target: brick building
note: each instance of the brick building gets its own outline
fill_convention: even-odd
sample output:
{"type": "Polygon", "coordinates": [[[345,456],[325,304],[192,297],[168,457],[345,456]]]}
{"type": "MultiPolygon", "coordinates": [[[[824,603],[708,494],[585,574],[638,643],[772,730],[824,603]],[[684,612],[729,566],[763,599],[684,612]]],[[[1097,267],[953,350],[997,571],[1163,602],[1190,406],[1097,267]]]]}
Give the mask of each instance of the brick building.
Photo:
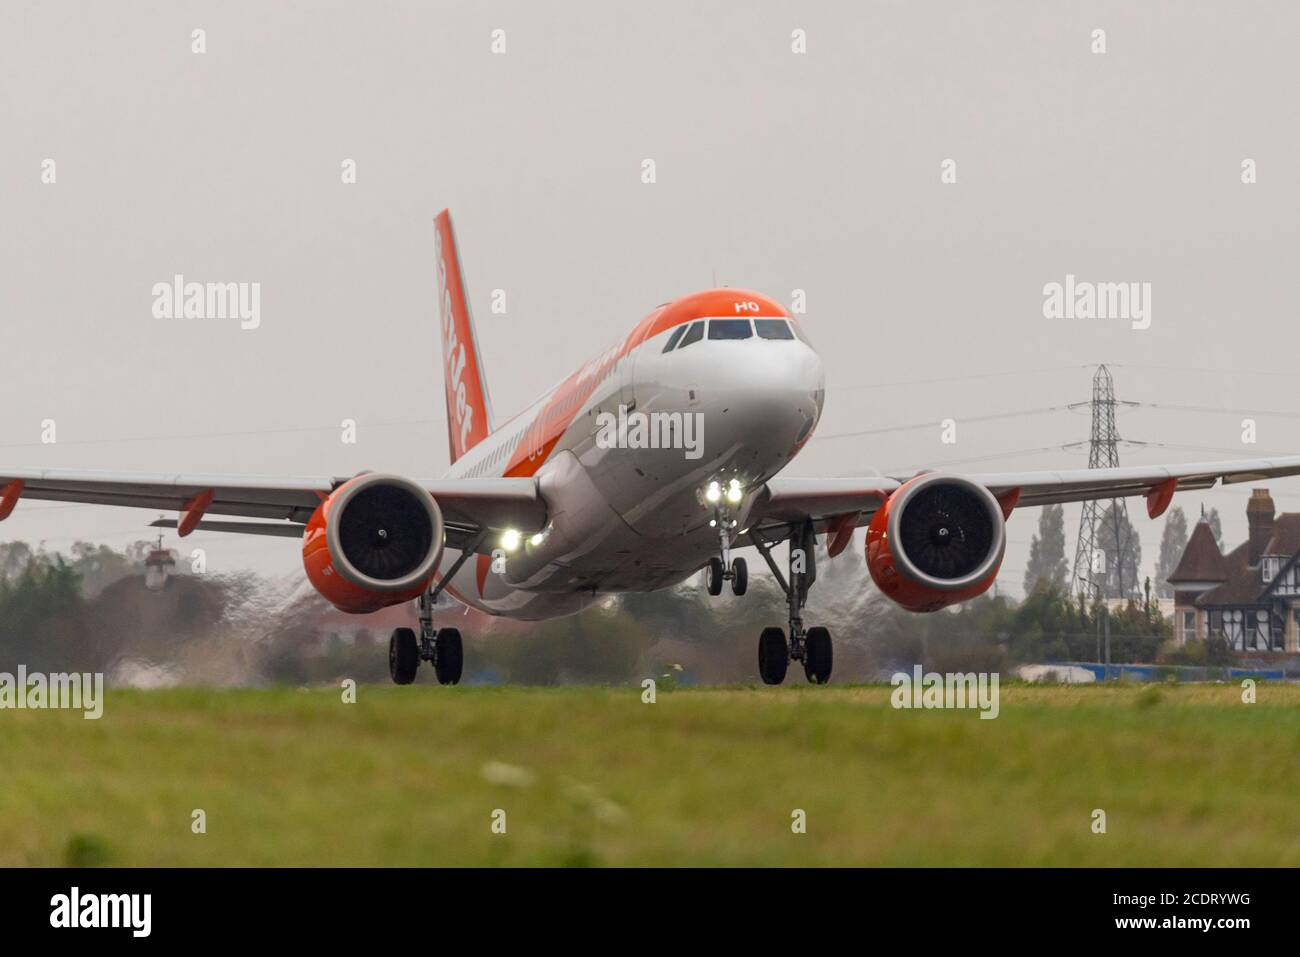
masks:
{"type": "Polygon", "coordinates": [[[1300,514],[1276,514],[1273,501],[1267,489],[1254,489],[1247,505],[1248,540],[1226,554],[1221,552],[1205,516],[1197,523],[1175,571],[1167,579],[1175,594],[1175,635],[1181,644],[1192,638],[1223,637],[1231,649],[1242,652],[1297,652],[1300,644],[1300,514]]]}

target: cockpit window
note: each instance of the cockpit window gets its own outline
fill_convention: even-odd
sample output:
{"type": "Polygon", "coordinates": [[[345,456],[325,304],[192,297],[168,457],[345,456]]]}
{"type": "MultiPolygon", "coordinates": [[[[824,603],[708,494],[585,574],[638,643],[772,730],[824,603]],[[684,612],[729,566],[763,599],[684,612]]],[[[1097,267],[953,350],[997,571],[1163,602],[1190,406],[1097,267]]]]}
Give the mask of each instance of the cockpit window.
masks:
{"type": "Polygon", "coordinates": [[[785,319],[757,318],[753,320],[759,338],[774,340],[790,340],[795,338],[791,330],[785,319]]]}
{"type": "Polygon", "coordinates": [[[737,340],[750,338],[753,334],[749,319],[713,319],[709,321],[708,339],[713,340],[737,340]]]}
{"type": "Polygon", "coordinates": [[[697,321],[692,323],[681,341],[679,348],[684,348],[703,338],[705,322],[701,321],[697,321]]]}
{"type": "Polygon", "coordinates": [[[671,335],[662,351],[664,353],[671,351],[682,337],[686,329],[686,325],[684,324],[677,327],[671,335]]]}
{"type": "Polygon", "coordinates": [[[810,348],[814,348],[812,343],[805,330],[797,323],[792,320],[789,323],[794,331],[797,338],[810,348]]]}

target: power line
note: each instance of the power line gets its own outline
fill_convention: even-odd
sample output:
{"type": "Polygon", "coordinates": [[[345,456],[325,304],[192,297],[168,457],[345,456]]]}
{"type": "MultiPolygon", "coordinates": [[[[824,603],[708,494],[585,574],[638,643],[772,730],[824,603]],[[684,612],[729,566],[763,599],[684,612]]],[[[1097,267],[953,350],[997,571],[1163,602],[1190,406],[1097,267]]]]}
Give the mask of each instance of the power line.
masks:
{"type": "Polygon", "coordinates": [[[1048,368],[981,373],[942,377],[884,382],[871,382],[845,386],[828,387],[828,391],[854,391],[920,385],[940,384],[963,381],[980,380],[1028,375],[1033,375],[1071,371],[1090,367],[1086,365],[1068,365],[1048,368]]]}
{"type": "Polygon", "coordinates": [[[1135,369],[1158,371],[1189,372],[1221,375],[1228,374],[1235,375],[1266,376],[1284,378],[1293,378],[1300,377],[1300,373],[1289,371],[1273,371],[1253,369],[1232,369],[1220,367],[1203,367],[1124,363],[1115,363],[1114,368],[1135,369]]]}
{"type": "MultiPolygon", "coordinates": [[[[1122,444],[1135,447],[1154,448],[1161,448],[1179,451],[1223,453],[1230,454],[1242,454],[1244,449],[1238,448],[1213,447],[1168,443],[1156,441],[1120,440],[1122,444]]],[[[1282,457],[1292,455],[1294,451],[1289,452],[1270,450],[1251,450],[1252,457],[1282,457]]]]}
{"type": "MultiPolygon", "coordinates": [[[[811,441],[830,440],[935,428],[939,423],[928,421],[928,422],[820,435],[815,435],[811,441]]],[[[956,420],[962,424],[977,422],[983,422],[1038,415],[1061,411],[1068,411],[1069,407],[1058,405],[1018,411],[988,414],[979,416],[963,416],[956,420]]]]}
{"type": "MultiPolygon", "coordinates": [[[[1152,403],[1116,399],[1116,405],[1129,408],[1207,414],[1240,415],[1300,419],[1300,413],[1277,410],[1232,409],[1162,403],[1152,403]]],[[[1090,401],[1065,404],[955,418],[960,424],[995,421],[1048,414],[1063,411],[1074,411],[1092,406],[1090,401]]],[[[940,423],[932,420],[910,424],[814,435],[810,441],[825,441],[931,429],[940,423]]],[[[1216,451],[1234,453],[1241,451],[1237,449],[1182,446],[1186,450],[1216,451]]],[[[1159,446],[1162,444],[1135,440],[1119,440],[1127,444],[1159,446]]],[[[1067,443],[1067,447],[1083,446],[1085,442],[1067,443]]],[[[1287,452],[1261,454],[1293,454],[1287,452]]],[[[1168,444],[1169,449],[1180,447],[1168,444]]]]}
{"type": "Polygon", "coordinates": [[[892,475],[904,475],[922,468],[933,468],[954,465],[961,465],[992,460],[1011,458],[1018,456],[1070,450],[1066,445],[1055,445],[999,452],[963,459],[956,459],[936,462],[928,461],[920,465],[911,465],[900,467],[892,467],[880,470],[883,474],[892,475]]]}
{"type": "Polygon", "coordinates": [[[1300,419],[1300,412],[1275,410],[1227,409],[1204,406],[1182,405],[1163,403],[1132,402],[1132,405],[1140,408],[1163,411],[1191,412],[1205,414],[1244,415],[1262,417],[1273,417],[1293,419],[1300,419]]]}

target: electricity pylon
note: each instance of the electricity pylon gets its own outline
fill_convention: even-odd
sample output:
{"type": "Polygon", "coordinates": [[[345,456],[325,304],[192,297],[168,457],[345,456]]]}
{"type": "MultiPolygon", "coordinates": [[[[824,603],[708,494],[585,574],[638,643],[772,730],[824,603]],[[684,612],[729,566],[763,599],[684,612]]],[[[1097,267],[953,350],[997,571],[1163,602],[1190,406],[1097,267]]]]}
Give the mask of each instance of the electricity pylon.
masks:
{"type": "MultiPolygon", "coordinates": [[[[1100,555],[1105,562],[1105,551],[1101,549],[1099,536],[1106,513],[1103,502],[1094,500],[1083,503],[1070,591],[1084,597],[1096,594],[1099,583],[1106,597],[1126,597],[1125,558],[1131,526],[1128,522],[1127,507],[1125,499],[1112,499],[1108,515],[1113,526],[1111,540],[1115,545],[1115,567],[1097,567],[1099,562],[1094,556],[1100,555]]],[[[1091,435],[1089,447],[1089,468],[1112,468],[1119,466],[1118,445],[1120,438],[1116,424],[1114,382],[1105,365],[1100,365],[1093,377],[1091,407],[1091,435]]],[[[1132,569],[1133,577],[1136,582],[1136,569],[1132,569]]]]}

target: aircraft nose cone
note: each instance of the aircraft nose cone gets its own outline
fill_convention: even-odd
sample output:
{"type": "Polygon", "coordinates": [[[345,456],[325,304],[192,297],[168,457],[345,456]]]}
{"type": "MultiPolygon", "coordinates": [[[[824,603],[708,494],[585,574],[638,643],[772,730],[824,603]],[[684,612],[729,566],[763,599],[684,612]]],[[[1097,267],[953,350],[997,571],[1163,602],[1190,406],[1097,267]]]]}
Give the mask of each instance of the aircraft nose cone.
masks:
{"type": "Polygon", "coordinates": [[[776,343],[755,343],[755,349],[722,367],[712,385],[714,396],[706,396],[722,421],[729,423],[721,437],[725,440],[759,442],[768,449],[792,453],[808,439],[821,413],[824,393],[824,373],[820,356],[803,342],[780,342],[776,343]]]}
{"type": "Polygon", "coordinates": [[[636,365],[635,392],[638,408],[676,411],[699,416],[700,453],[710,468],[718,463],[757,475],[779,469],[808,440],[821,414],[824,391],[824,372],[820,356],[802,339],[765,340],[756,337],[737,341],[702,339],[667,353],[654,354],[636,365]]]}

